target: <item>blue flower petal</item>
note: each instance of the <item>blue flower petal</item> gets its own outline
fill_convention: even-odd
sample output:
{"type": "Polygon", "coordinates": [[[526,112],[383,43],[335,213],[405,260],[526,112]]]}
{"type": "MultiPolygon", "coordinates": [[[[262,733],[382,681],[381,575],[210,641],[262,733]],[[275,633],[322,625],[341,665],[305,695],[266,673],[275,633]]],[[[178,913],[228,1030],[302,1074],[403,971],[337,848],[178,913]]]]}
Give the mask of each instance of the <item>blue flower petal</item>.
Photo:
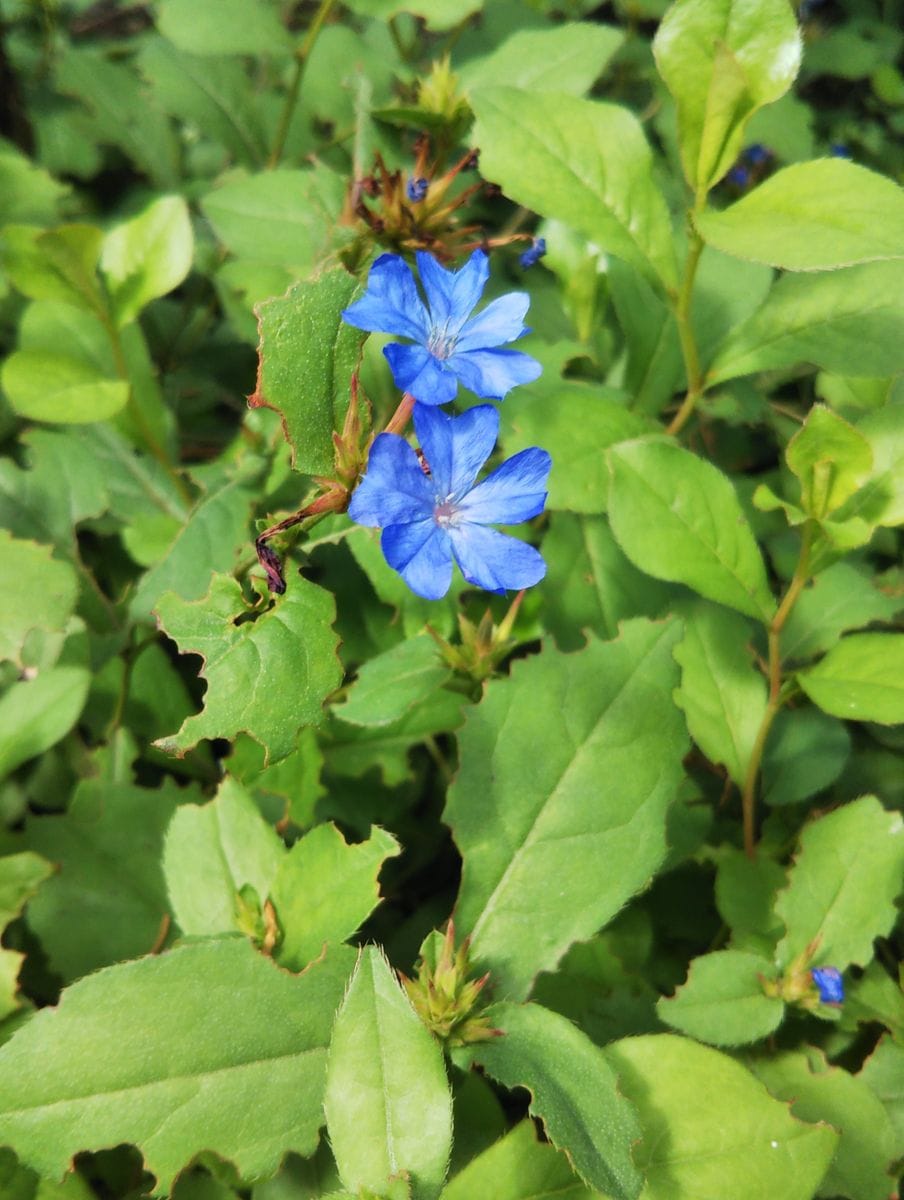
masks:
{"type": "Polygon", "coordinates": [[[396,385],[413,396],[420,402],[427,405],[442,405],[454,399],[458,390],[458,380],[455,373],[451,371],[422,346],[412,346],[393,343],[384,347],[383,352],[389,363],[396,385]]]}
{"type": "Polygon", "coordinates": [[[449,535],[430,518],[405,525],[390,525],[382,531],[381,544],[384,555],[390,566],[399,572],[413,592],[428,600],[441,599],[449,589],[452,575],[452,557],[449,535]]]}
{"type": "Polygon", "coordinates": [[[489,405],[476,406],[456,417],[451,417],[439,409],[418,404],[414,410],[414,424],[418,439],[431,470],[435,495],[443,499],[452,496],[457,498],[465,494],[473,484],[481,467],[492,452],[498,435],[499,423],[498,411],[489,405]]]}
{"type": "Polygon", "coordinates": [[[421,520],[432,515],[434,504],[433,490],[429,481],[422,471],[415,452],[404,439],[396,435],[383,433],[376,438],[371,448],[366,474],[353,493],[348,511],[351,518],[359,524],[378,527],[421,520]]]}
{"type": "Polygon", "coordinates": [[[811,975],[818,990],[820,1001],[825,1004],[840,1005],[844,1000],[844,985],[841,973],[837,968],[828,966],[811,969],[811,975]]]}
{"type": "Polygon", "coordinates": [[[429,335],[428,315],[421,300],[410,268],[399,255],[385,254],[377,259],[371,268],[364,296],[342,312],[343,321],[360,329],[403,336],[425,343],[429,335]]]}
{"type": "Polygon", "coordinates": [[[493,301],[480,313],[465,324],[455,342],[455,353],[491,348],[515,340],[528,331],[523,321],[531,300],[527,293],[509,293],[493,301]]]}
{"type": "Polygon", "coordinates": [[[544,450],[534,447],[520,452],[505,462],[469,492],[458,507],[466,521],[484,524],[514,524],[531,519],[543,510],[547,494],[546,487],[551,464],[550,455],[544,450]]]}
{"type": "Polygon", "coordinates": [[[430,324],[433,329],[443,331],[445,336],[455,336],[467,320],[481,296],[489,276],[489,259],[482,250],[475,250],[465,264],[457,271],[447,271],[428,252],[420,251],[416,252],[417,265],[430,311],[430,324]]]}
{"type": "Polygon", "coordinates": [[[467,351],[461,354],[455,353],[445,362],[466,387],[480,397],[486,399],[501,399],[515,386],[535,380],[543,372],[540,363],[523,352],[497,349],[467,351]]]}
{"type": "Polygon", "coordinates": [[[467,522],[449,529],[453,552],[466,580],[484,590],[501,593],[507,590],[518,590],[534,585],[546,575],[546,564],[537,550],[526,543],[483,526],[467,522]]]}

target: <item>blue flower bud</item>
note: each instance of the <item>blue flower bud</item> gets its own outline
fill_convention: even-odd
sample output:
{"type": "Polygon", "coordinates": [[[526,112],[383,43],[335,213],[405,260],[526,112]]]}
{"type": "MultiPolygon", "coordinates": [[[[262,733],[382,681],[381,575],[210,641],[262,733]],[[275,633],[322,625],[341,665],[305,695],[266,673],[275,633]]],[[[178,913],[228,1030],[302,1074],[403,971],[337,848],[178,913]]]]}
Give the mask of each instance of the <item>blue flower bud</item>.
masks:
{"type": "Polygon", "coordinates": [[[425,199],[429,185],[428,179],[421,177],[413,177],[408,180],[406,187],[407,198],[413,203],[419,203],[425,199]]]}
{"type": "Polygon", "coordinates": [[[535,238],[530,248],[523,252],[519,257],[520,265],[525,269],[530,269],[546,254],[547,248],[545,238],[535,238]]]}
{"type": "Polygon", "coordinates": [[[745,149],[743,153],[743,158],[752,166],[762,165],[770,160],[772,156],[772,152],[767,147],[760,143],[754,143],[745,149]]]}
{"type": "Polygon", "coordinates": [[[832,157],[848,159],[852,158],[851,152],[845,144],[841,143],[833,143],[830,147],[830,153],[832,157]]]}
{"type": "Polygon", "coordinates": [[[810,973],[819,993],[819,998],[822,1003],[832,1005],[840,1005],[844,999],[844,986],[841,973],[835,967],[827,967],[813,968],[810,973]]]}
{"type": "Polygon", "coordinates": [[[741,188],[746,187],[750,178],[749,170],[745,166],[738,164],[731,168],[727,175],[727,181],[734,186],[741,188]]]}

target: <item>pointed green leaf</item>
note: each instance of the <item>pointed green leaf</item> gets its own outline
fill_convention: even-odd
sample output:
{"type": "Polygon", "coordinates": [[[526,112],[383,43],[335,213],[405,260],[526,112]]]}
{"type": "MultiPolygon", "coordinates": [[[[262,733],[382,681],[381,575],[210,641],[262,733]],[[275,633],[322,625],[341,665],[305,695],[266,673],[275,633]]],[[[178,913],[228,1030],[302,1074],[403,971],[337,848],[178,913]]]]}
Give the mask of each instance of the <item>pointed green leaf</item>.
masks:
{"type": "Polygon", "coordinates": [[[123,325],[135,319],[143,308],[152,300],[166,295],[183,282],[191,267],[193,252],[193,237],[187,205],[181,196],[164,196],[154,201],[135,218],[115,226],[105,235],[100,265],[108,283],[114,311],[119,324],[123,325]]]}
{"type": "Polygon", "coordinates": [[[363,949],[334,1026],[330,1049],[324,1105],[330,1141],[343,1183],[351,1190],[367,1187],[382,1195],[389,1179],[406,1173],[410,1181],[413,1200],[435,1200],[443,1186],[451,1146],[452,1106],[441,1049],[416,1015],[387,961],[375,946],[363,949]]]}
{"type": "Polygon", "coordinates": [[[675,695],[676,702],[684,710],[691,735],[712,763],[724,765],[731,779],[739,786],[744,784],[751,755],[766,708],[767,688],[762,674],[754,667],[748,647],[752,631],[748,623],[736,614],[705,602],[697,602],[681,609],[686,636],[675,648],[675,656],[682,669],[681,684],[675,695]]]}
{"type": "Polygon", "coordinates": [[[775,1097],[790,1102],[793,1115],[811,1122],[823,1122],[839,1130],[840,1140],[830,1167],[820,1186],[820,1195],[849,1197],[853,1200],[887,1200],[895,1188],[889,1173],[894,1155],[894,1130],[881,1103],[862,1079],[840,1068],[830,1067],[817,1050],[806,1053],[786,1053],[753,1061],[751,1067],[775,1097]]]}
{"type": "Polygon", "coordinates": [[[378,876],[384,862],[401,851],[392,835],[377,827],[372,828],[370,838],[349,845],[334,824],[326,823],[314,827],[296,843],[282,861],[273,881],[271,895],[282,933],[277,957],[281,964],[292,970],[298,970],[321,954],[325,945],[334,945],[351,937],[364,922],[380,900],[378,876]]]}
{"type": "Polygon", "coordinates": [[[723,342],[707,374],[707,383],[714,384],[744,375],[807,363],[844,375],[894,375],[904,370],[904,261],[870,263],[813,276],[787,275],[778,280],[759,309],[750,318],[735,328],[723,342]]]}
{"type": "Polygon", "coordinates": [[[530,1113],[541,1118],[551,1143],[565,1153],[585,1182],[615,1200],[632,1200],[640,1194],[641,1180],[632,1158],[632,1145],[641,1133],[636,1114],[623,1095],[619,1076],[596,1045],[567,1019],[538,1005],[501,1003],[486,1010],[492,1026],[501,1030],[503,1035],[472,1046],[466,1056],[507,1087],[525,1086],[531,1093],[530,1113]]]}
{"type": "Polygon", "coordinates": [[[873,956],[873,938],[886,934],[895,922],[895,901],[899,893],[904,865],[904,823],[899,813],[886,812],[875,797],[867,795],[806,824],[801,835],[799,852],[789,873],[788,885],[777,897],[774,910],[788,930],[777,948],[777,960],[784,967],[815,943],[811,959],[844,970],[851,962],[864,967],[873,956]]]}
{"type": "Polygon", "coordinates": [[[238,54],[248,55],[288,54],[292,47],[290,35],[280,22],[277,11],[261,0],[163,0],[156,23],[160,32],[181,50],[200,55],[238,54]]]}
{"type": "Polygon", "coordinates": [[[341,312],[352,302],[358,285],[355,278],[342,269],[329,271],[313,282],[296,285],[286,296],[266,301],[259,307],[259,370],[256,391],[248,400],[252,406],[267,406],[280,413],[296,470],[311,474],[330,474],[334,465],[333,432],[340,429],[348,405],[350,382],[365,335],[342,321],[341,312]]]}
{"type": "Polygon", "coordinates": [[[480,89],[471,98],[477,121],[472,141],[481,148],[481,172],[499,185],[509,197],[546,217],[556,218],[666,287],[674,286],[677,278],[670,221],[664,199],[653,181],[651,154],[639,121],[625,108],[555,93],[537,93],[516,88],[502,87],[480,89]]]}
{"type": "Polygon", "coordinates": [[[665,854],[665,815],[682,775],[680,762],[686,746],[683,718],[670,697],[678,672],[671,653],[681,629],[677,621],[655,624],[640,619],[623,624],[619,639],[605,644],[591,638],[584,651],[565,655],[546,647],[540,655],[515,663],[509,678],[490,682],[482,702],[471,709],[459,738],[460,771],[449,791],[445,818],[464,860],[456,917],[458,927],[472,936],[474,957],[491,971],[497,995],[524,997],[538,971],[552,968],[572,942],[590,937],[645,885],[665,854]],[[620,863],[618,872],[605,869],[603,863],[620,863]]]}
{"type": "Polygon", "coordinates": [[[670,442],[636,440],[609,449],[610,476],[609,519],[617,541],[634,564],[656,578],[685,584],[704,596],[760,620],[768,620],[774,609],[762,557],[729,479],[710,463],[670,442]]]}
{"type": "Polygon", "coordinates": [[[904,606],[904,599],[883,593],[874,584],[869,574],[849,563],[839,562],[822,571],[801,593],[782,632],[781,644],[783,659],[798,660],[810,658],[829,649],[837,643],[842,633],[868,625],[874,621],[890,621],[904,606]]]}
{"type": "Polygon", "coordinates": [[[36,227],[22,225],[8,226],[3,230],[2,265],[14,286],[31,299],[59,301],[84,309],[103,311],[104,305],[96,270],[100,255],[103,235],[99,228],[85,224],[71,224],[44,231],[36,227]]]}
{"type": "Polygon", "coordinates": [[[451,675],[441,659],[436,641],[426,633],[400,643],[363,664],[344,704],[334,707],[335,716],[351,724],[370,727],[387,725],[401,718],[415,705],[439,688],[451,675]]]}
{"type": "Polygon", "coordinates": [[[894,181],[849,161],[833,158],[794,164],[780,170],[724,211],[707,210],[694,216],[704,240],[728,254],[788,270],[803,271],[832,269],[885,259],[904,258],[904,192],[894,181]]]}
{"type": "Polygon", "coordinates": [[[810,410],[802,427],[791,439],[786,448],[786,460],[789,468],[801,483],[801,505],[804,511],[818,519],[828,516],[841,506],[869,476],[873,463],[872,452],[868,441],[857,429],[824,405],[816,404],[810,410]]]}
{"type": "Polygon", "coordinates": [[[587,1187],[575,1174],[564,1155],[548,1142],[539,1142],[533,1121],[523,1120],[481,1154],[472,1159],[446,1186],[439,1200],[471,1200],[480,1195],[492,1196],[494,1200],[577,1200],[592,1200],[599,1195],[587,1187]]]}
{"type": "Polygon", "coordinates": [[[88,976],[64,992],[59,1007],[40,1010],[0,1051],[0,1116],[5,1138],[25,1163],[48,1177],[60,1177],[78,1152],[133,1142],[156,1179],[155,1195],[168,1195],[175,1175],[202,1151],[211,1151],[234,1163],[245,1178],[273,1173],[287,1151],[310,1155],[317,1145],[330,1027],[349,972],[348,952],[328,957],[298,977],[278,969],[243,939],[196,941],[160,956],[117,965],[88,976]]]}
{"type": "Polygon", "coordinates": [[[868,440],[873,456],[873,469],[870,480],[845,504],[843,516],[863,515],[866,520],[884,526],[904,525],[904,423],[897,405],[889,405],[884,408],[868,414],[857,423],[857,431],[868,440]]]}
{"type": "Polygon", "coordinates": [[[16,681],[0,697],[0,779],[22,764],[47,750],[67,734],[78,718],[84,705],[91,679],[90,673],[81,667],[59,666],[38,672],[37,678],[16,681]]]}
{"type": "Polygon", "coordinates": [[[75,607],[77,591],[77,578],[71,566],[51,557],[51,548],[31,541],[14,539],[6,530],[0,530],[0,660],[9,659],[19,662],[21,652],[30,631],[38,629],[48,632],[62,632],[75,607]]]}
{"type": "Polygon", "coordinates": [[[758,950],[771,957],[775,943],[784,931],[773,910],[776,893],[785,884],[785,873],[779,864],[762,854],[752,860],[740,850],[726,849],[719,858],[715,889],[715,899],[719,914],[732,931],[731,943],[734,948],[758,950]]]}
{"type": "Polygon", "coordinates": [[[21,349],[9,356],[4,364],[0,380],[11,405],[21,416],[56,424],[81,424],[106,420],[124,408],[129,399],[129,385],[126,381],[108,379],[80,360],[65,355],[21,349]]]}
{"type": "Polygon", "coordinates": [[[618,1072],[621,1090],[638,1107],[644,1136],[635,1154],[646,1181],[640,1200],[675,1200],[679,1197],[730,1197],[734,1200],[759,1200],[772,1195],[786,1200],[811,1200],[832,1158],[839,1136],[827,1125],[808,1125],[792,1116],[787,1105],[772,1098],[761,1083],[729,1055],[674,1035],[665,1034],[624,1039],[607,1047],[605,1054],[618,1072]]]}
{"type": "Polygon", "coordinates": [[[796,677],[800,685],[813,702],[830,715],[851,720],[871,721],[891,725],[904,722],[904,634],[886,633],[854,633],[842,639],[815,665],[799,672],[796,677]]]}
{"type": "Polygon", "coordinates": [[[685,176],[693,190],[704,193],[725,174],[740,153],[747,121],[761,107],[782,97],[796,76],[801,56],[801,37],[791,9],[783,0],[762,0],[753,7],[740,0],[678,0],[668,10],[657,31],[653,46],[656,64],[677,104],[680,147],[685,176]]]}
{"type": "Polygon", "coordinates": [[[624,39],[623,31],[608,25],[578,21],[570,21],[564,24],[515,31],[490,53],[479,58],[467,60],[457,73],[463,90],[470,93],[484,87],[512,86],[535,92],[556,91],[578,96],[585,93],[601,75],[624,39]]]}
{"type": "Polygon", "coordinates": [[[31,851],[27,850],[18,853],[5,855],[0,859],[0,932],[21,913],[26,903],[53,873],[54,865],[31,851]]]}
{"type": "Polygon", "coordinates": [[[735,1046],[748,1044],[766,1037],[776,1029],[782,1020],[785,1005],[781,999],[763,994],[763,980],[775,978],[775,969],[768,959],[741,950],[725,950],[707,954],[691,960],[687,979],[671,997],[659,999],[657,1013],[665,1023],[692,1037],[716,1046],[735,1046]]]}
{"type": "Polygon", "coordinates": [[[40,938],[54,970],[68,981],[116,961],[151,951],[169,909],[160,861],[164,833],[182,794],[172,781],[154,790],[123,784],[86,780],[79,785],[66,815],[29,817],[27,832],[28,845],[61,867],[58,874],[48,881],[29,904],[27,922],[40,938]]]}
{"type": "Polygon", "coordinates": [[[268,898],[272,881],[285,852],[285,847],[276,833],[264,820],[248,793],[234,780],[227,777],[220,785],[216,798],[203,807],[181,805],[167,827],[163,855],[163,869],[175,919],[184,934],[192,936],[210,935],[245,930],[239,919],[238,894],[246,885],[253,888],[260,906],[268,898]]]}
{"type": "Polygon", "coordinates": [[[246,731],[264,746],[269,761],[277,761],[293,751],[301,725],[320,723],[324,698],[341,682],[341,670],[336,654],[337,639],[331,626],[334,615],[333,596],[303,578],[292,579],[287,593],[257,617],[244,604],[239,584],[231,578],[215,575],[209,595],[198,602],[186,602],[171,592],[160,598],[156,607],[164,628],[184,653],[198,653],[205,660],[202,672],[208,683],[203,712],[189,718],[175,735],[158,741],[162,749],[182,755],[202,738],[230,737],[246,731]]]}
{"type": "Polygon", "coordinates": [[[858,1076],[882,1103],[895,1131],[895,1156],[900,1159],[904,1154],[904,1044],[885,1034],[867,1059],[858,1076]]]}

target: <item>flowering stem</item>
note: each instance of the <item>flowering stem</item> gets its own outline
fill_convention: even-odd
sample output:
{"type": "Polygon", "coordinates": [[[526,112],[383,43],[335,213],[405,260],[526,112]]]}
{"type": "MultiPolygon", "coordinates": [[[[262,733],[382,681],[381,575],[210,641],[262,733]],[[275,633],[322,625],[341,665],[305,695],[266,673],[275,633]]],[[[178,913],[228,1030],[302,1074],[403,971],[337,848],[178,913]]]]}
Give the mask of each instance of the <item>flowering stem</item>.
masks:
{"type": "Polygon", "coordinates": [[[267,161],[268,169],[276,168],[281,158],[299,95],[302,82],[308,59],[325,21],[337,0],[322,0],[304,39],[295,54],[295,68],[280,118],[272,149],[267,161]]]}
{"type": "Polygon", "coordinates": [[[674,313],[679,335],[687,382],[687,392],[681,405],[667,428],[667,433],[677,435],[690,418],[703,391],[703,380],[699,359],[699,354],[691,320],[691,303],[696,272],[705,243],[691,223],[689,223],[689,243],[682,285],[675,302],[674,313]]]}
{"type": "Polygon", "coordinates": [[[281,595],[287,590],[280,557],[266,543],[273,537],[312,518],[319,520],[330,513],[343,511],[347,507],[349,496],[347,489],[339,486],[333,486],[319,496],[314,501],[291,516],[275,524],[264,531],[255,539],[255,548],[258,560],[267,575],[269,590],[281,595]]]}
{"type": "Polygon", "coordinates": [[[403,396],[398,406],[385,427],[384,432],[401,435],[405,430],[412,415],[415,399],[411,394],[406,392],[403,396]]]}
{"type": "Polygon", "coordinates": [[[799,559],[786,593],[768,627],[768,674],[769,690],[767,706],[755,739],[742,791],[742,807],[745,851],[749,858],[755,858],[755,807],[757,782],[766,742],[773,723],[782,706],[784,698],[781,691],[782,677],[782,664],[780,642],[781,632],[810,575],[810,557],[815,529],[814,522],[808,521],[804,526],[799,559]]]}

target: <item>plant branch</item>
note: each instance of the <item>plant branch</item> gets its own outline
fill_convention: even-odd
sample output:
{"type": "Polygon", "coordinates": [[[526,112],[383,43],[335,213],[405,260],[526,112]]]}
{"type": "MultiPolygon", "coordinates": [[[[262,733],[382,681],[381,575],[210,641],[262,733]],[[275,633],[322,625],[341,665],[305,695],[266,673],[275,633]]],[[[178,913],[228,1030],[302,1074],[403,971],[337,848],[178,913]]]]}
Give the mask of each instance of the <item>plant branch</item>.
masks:
{"type": "Polygon", "coordinates": [[[704,389],[697,344],[692,325],[691,313],[693,288],[700,257],[704,248],[704,241],[689,221],[689,244],[681,288],[675,301],[674,314],[678,331],[687,382],[687,392],[681,405],[667,428],[668,434],[677,435],[689,420],[704,389]]]}
{"type": "Polygon", "coordinates": [[[299,98],[301,86],[309,57],[325,22],[337,0],[322,0],[304,39],[295,54],[295,65],[293,75],[280,117],[273,145],[267,161],[267,169],[273,169],[278,165],[283,153],[293,115],[299,98]]]}

